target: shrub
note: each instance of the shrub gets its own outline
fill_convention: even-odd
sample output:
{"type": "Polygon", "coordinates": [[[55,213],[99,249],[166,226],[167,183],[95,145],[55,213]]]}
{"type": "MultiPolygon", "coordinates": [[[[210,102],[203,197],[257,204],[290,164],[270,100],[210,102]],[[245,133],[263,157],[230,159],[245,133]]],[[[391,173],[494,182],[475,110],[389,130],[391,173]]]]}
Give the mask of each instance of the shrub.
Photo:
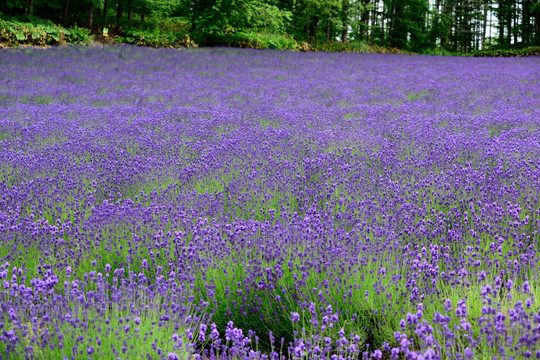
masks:
{"type": "Polygon", "coordinates": [[[36,46],[55,45],[59,45],[65,42],[73,44],[88,44],[91,40],[90,29],[82,28],[76,26],[70,29],[66,29],[49,21],[34,17],[28,17],[25,22],[18,18],[14,18],[0,19],[0,42],[8,46],[31,45],[36,46]]]}
{"type": "Polygon", "coordinates": [[[481,50],[473,53],[473,56],[478,57],[512,57],[529,56],[540,55],[540,46],[536,46],[532,47],[528,47],[520,49],[491,49],[481,50]]]}
{"type": "Polygon", "coordinates": [[[287,35],[273,34],[258,33],[250,31],[239,31],[231,33],[217,33],[207,34],[204,38],[204,44],[208,46],[226,46],[246,48],[267,49],[266,48],[284,50],[296,50],[298,45],[294,39],[287,35]]]}
{"type": "Polygon", "coordinates": [[[375,46],[370,46],[370,52],[388,54],[411,54],[410,52],[396,48],[391,48],[374,45],[375,46]]]}
{"type": "Polygon", "coordinates": [[[330,52],[369,52],[369,46],[364,42],[346,42],[346,43],[335,41],[317,41],[312,44],[312,49],[315,50],[330,52]]]}
{"type": "Polygon", "coordinates": [[[92,39],[92,37],[89,29],[75,26],[68,30],[64,30],[65,32],[65,41],[71,44],[79,44],[86,45],[90,43],[92,39]]]}
{"type": "Polygon", "coordinates": [[[63,36],[63,30],[50,22],[46,22],[37,24],[20,22],[16,20],[4,20],[0,19],[0,41],[8,46],[29,45],[43,46],[46,45],[52,45],[60,42],[63,36]]]}
{"type": "Polygon", "coordinates": [[[196,45],[189,36],[190,24],[186,21],[180,18],[172,18],[158,21],[150,21],[139,28],[129,28],[123,31],[123,35],[117,39],[117,42],[122,43],[133,43],[141,46],[158,47],[185,47],[196,46],[196,45]]]}
{"type": "Polygon", "coordinates": [[[263,33],[261,34],[257,34],[262,44],[265,48],[284,50],[295,50],[297,46],[296,42],[291,37],[287,35],[273,34],[267,34],[263,33]]]}

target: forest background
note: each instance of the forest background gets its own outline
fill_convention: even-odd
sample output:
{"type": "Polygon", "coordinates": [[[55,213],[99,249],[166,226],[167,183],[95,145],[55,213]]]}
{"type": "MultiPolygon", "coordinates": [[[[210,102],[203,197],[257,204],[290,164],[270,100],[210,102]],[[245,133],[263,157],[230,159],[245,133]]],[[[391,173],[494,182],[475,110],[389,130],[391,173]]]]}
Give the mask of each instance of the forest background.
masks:
{"type": "Polygon", "coordinates": [[[536,54],[540,45],[540,0],[0,0],[0,44],[5,46],[29,44],[33,45],[60,44],[64,42],[87,43],[90,39],[121,43],[135,43],[141,45],[161,47],[200,46],[230,46],[300,50],[408,52],[434,54],[456,54],[525,55],[536,54]]]}

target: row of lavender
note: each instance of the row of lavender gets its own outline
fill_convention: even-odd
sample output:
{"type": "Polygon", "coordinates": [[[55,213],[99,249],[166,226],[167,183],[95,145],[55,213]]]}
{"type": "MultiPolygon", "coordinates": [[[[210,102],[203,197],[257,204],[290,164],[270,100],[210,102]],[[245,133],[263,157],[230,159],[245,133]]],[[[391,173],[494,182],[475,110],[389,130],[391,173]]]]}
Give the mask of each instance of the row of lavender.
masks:
{"type": "Polygon", "coordinates": [[[231,49],[157,50],[128,47],[6,50],[0,56],[0,359],[96,359],[289,358],[294,359],[365,358],[372,359],[540,358],[540,288],[539,284],[540,208],[540,58],[486,59],[350,54],[311,54],[231,49]]]}

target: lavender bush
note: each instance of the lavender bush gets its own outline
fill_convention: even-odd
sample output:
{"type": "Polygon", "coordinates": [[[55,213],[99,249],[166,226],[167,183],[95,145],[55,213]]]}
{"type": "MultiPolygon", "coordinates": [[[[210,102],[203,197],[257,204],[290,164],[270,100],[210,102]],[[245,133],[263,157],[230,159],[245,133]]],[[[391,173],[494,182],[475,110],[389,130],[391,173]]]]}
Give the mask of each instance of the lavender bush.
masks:
{"type": "Polygon", "coordinates": [[[0,359],[485,359],[540,358],[540,287],[539,283],[540,97],[539,57],[506,59],[278,52],[234,49],[159,50],[120,46],[108,48],[15,49],[0,53],[0,359]]]}

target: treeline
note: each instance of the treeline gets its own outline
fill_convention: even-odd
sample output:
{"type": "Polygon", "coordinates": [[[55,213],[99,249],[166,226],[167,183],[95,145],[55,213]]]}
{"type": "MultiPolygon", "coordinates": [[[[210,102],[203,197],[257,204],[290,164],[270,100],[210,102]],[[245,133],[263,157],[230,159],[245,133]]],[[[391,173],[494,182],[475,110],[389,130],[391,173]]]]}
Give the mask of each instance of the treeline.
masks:
{"type": "Polygon", "coordinates": [[[98,34],[104,26],[110,28],[112,32],[137,41],[137,36],[144,38],[137,29],[149,29],[148,23],[154,24],[172,19],[180,19],[184,24],[180,27],[189,33],[190,40],[202,45],[219,45],[253,38],[257,41],[294,41],[300,43],[338,43],[400,49],[419,53],[436,49],[442,51],[468,53],[482,49],[517,49],[532,46],[540,46],[540,0],[0,0],[0,10],[4,15],[35,16],[51,20],[65,26],[86,26],[98,34]]]}

